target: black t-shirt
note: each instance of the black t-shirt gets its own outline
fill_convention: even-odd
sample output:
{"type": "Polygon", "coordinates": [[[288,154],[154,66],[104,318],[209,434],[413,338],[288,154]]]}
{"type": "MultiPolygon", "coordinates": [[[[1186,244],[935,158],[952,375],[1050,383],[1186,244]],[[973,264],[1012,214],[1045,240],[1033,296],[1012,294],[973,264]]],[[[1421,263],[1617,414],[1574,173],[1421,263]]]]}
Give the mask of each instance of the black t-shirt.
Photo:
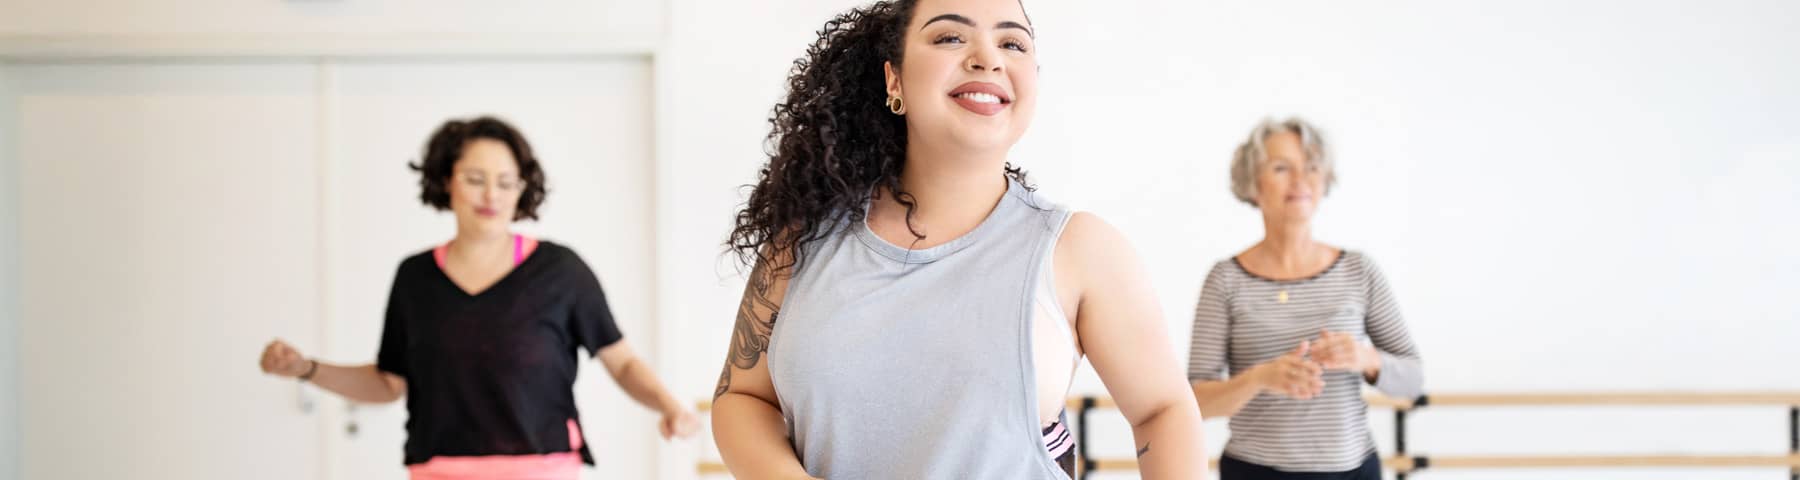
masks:
{"type": "MultiPolygon", "coordinates": [[[[590,356],[621,339],[596,276],[571,249],[545,240],[531,255],[488,289],[472,296],[460,289],[438,266],[430,250],[401,262],[390,295],[376,367],[407,379],[408,437],[405,447],[405,464],[424,463],[434,456],[525,455],[572,451],[567,421],[579,419],[572,392],[580,359],[576,348],[585,348],[590,356]]],[[[594,463],[585,441],[578,453],[586,464],[594,463]]]]}

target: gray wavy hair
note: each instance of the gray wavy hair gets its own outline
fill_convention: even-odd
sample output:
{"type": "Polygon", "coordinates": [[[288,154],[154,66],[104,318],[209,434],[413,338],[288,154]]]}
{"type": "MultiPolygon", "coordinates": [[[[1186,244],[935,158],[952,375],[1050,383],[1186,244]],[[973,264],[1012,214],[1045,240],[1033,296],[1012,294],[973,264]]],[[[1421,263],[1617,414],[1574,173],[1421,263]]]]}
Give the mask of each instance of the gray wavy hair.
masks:
{"type": "Polygon", "coordinates": [[[1328,195],[1336,180],[1334,164],[1318,128],[1298,117],[1291,117],[1281,121],[1265,118],[1254,128],[1247,140],[1236,149],[1231,164],[1231,191],[1237,199],[1253,206],[1257,206],[1255,199],[1258,194],[1257,181],[1261,163],[1267,160],[1266,140],[1275,133],[1288,132],[1298,135],[1308,161],[1318,166],[1325,176],[1325,189],[1324,194],[1328,195]]]}

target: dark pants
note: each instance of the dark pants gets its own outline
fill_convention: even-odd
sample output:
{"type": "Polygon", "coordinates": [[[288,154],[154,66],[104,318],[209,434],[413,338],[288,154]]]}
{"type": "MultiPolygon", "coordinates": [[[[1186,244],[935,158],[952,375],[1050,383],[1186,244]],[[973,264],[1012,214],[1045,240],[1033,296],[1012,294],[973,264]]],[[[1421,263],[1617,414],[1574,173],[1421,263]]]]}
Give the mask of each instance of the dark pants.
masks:
{"type": "Polygon", "coordinates": [[[1377,455],[1371,454],[1360,467],[1349,471],[1339,472],[1284,472],[1268,467],[1245,462],[1228,456],[1221,457],[1219,466],[1220,480],[1380,480],[1382,474],[1380,461],[1377,455]]]}

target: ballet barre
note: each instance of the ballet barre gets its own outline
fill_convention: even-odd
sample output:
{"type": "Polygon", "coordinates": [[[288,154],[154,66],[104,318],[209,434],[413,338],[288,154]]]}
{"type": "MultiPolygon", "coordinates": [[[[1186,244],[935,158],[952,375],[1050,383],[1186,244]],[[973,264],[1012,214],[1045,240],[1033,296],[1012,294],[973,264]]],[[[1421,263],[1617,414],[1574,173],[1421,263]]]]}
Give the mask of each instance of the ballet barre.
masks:
{"type": "MultiPolygon", "coordinates": [[[[1365,394],[1364,399],[1370,407],[1394,410],[1395,453],[1381,460],[1383,467],[1393,471],[1400,480],[1427,468],[1467,469],[1538,468],[1607,468],[1658,467],[1679,468],[1788,467],[1791,480],[1800,480],[1800,392],[1556,392],[1552,393],[1450,393],[1423,395],[1414,399],[1393,398],[1373,393],[1365,394]],[[1570,406],[1788,406],[1789,453],[1782,455],[1598,455],[1436,456],[1408,455],[1406,420],[1409,413],[1428,407],[1565,407],[1570,406]]],[[[1077,442],[1077,478],[1086,479],[1089,473],[1097,471],[1136,471],[1137,461],[1129,458],[1094,458],[1088,454],[1088,416],[1093,410],[1114,410],[1118,407],[1111,398],[1103,396],[1079,396],[1068,399],[1067,408],[1074,411],[1077,442]]],[[[715,462],[700,462],[696,468],[702,475],[727,473],[725,465],[715,462]]],[[[703,412],[710,412],[711,402],[701,401],[697,408],[703,412]]],[[[1209,462],[1216,470],[1218,459],[1209,462]]]]}
{"type": "MultiPolygon", "coordinates": [[[[1729,392],[1707,393],[1681,392],[1557,392],[1553,393],[1452,393],[1425,395],[1414,399],[1399,399],[1371,393],[1364,396],[1366,403],[1373,408],[1385,408],[1395,411],[1395,454],[1381,460],[1384,467],[1395,472],[1398,479],[1405,480],[1409,474],[1429,468],[1497,469],[1504,468],[1582,468],[1671,467],[1675,468],[1788,467],[1791,480],[1800,480],[1800,392],[1729,392]],[[1789,408],[1789,453],[1785,455],[1603,455],[1581,456],[1407,456],[1406,421],[1408,413],[1427,407],[1686,406],[1785,406],[1789,408]]],[[[1084,478],[1091,471],[1130,471],[1138,468],[1134,459],[1096,459],[1086,455],[1087,439],[1083,428],[1077,431],[1077,448],[1081,455],[1078,477],[1084,478]]],[[[1078,428],[1086,425],[1086,414],[1095,409],[1116,409],[1116,404],[1106,397],[1072,397],[1067,405],[1078,413],[1078,428]]]]}

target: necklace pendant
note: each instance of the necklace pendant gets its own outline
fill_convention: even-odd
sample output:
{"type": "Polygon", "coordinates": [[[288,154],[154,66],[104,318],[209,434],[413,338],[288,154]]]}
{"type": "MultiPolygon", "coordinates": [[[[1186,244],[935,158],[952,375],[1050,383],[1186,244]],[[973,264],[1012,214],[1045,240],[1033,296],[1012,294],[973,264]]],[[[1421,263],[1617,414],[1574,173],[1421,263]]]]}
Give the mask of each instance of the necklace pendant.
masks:
{"type": "Polygon", "coordinates": [[[1285,303],[1289,300],[1289,295],[1286,289],[1278,292],[1277,299],[1278,303],[1285,303]]]}

